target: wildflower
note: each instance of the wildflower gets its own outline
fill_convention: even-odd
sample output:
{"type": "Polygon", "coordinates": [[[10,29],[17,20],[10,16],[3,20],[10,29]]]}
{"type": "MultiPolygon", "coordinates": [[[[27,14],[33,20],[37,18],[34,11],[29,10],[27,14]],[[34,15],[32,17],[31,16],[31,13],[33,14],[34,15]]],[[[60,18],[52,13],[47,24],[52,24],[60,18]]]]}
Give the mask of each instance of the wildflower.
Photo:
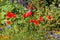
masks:
{"type": "Polygon", "coordinates": [[[53,35],[55,39],[57,39],[59,35],[55,33],[53,35]]]}
{"type": "Polygon", "coordinates": [[[16,14],[13,14],[13,17],[16,18],[16,14]]]}
{"type": "Polygon", "coordinates": [[[30,20],[30,23],[35,22],[35,20],[30,20]]]}
{"type": "Polygon", "coordinates": [[[13,17],[13,13],[12,12],[8,12],[6,17],[8,18],[12,18],[13,17]]]}
{"type": "Polygon", "coordinates": [[[9,25],[11,24],[11,21],[7,20],[9,21],[5,22],[9,25]]]}
{"type": "Polygon", "coordinates": [[[52,16],[48,16],[48,20],[51,20],[52,18],[52,16]]]}
{"type": "Polygon", "coordinates": [[[30,10],[24,14],[23,15],[24,18],[31,16],[32,14],[31,10],[30,10]]]}
{"type": "Polygon", "coordinates": [[[26,14],[21,15],[25,18],[26,18],[26,14]]]}
{"type": "Polygon", "coordinates": [[[39,21],[37,20],[34,22],[37,26],[39,23],[39,21]]]}
{"type": "Polygon", "coordinates": [[[39,19],[41,23],[42,20],[43,22],[43,17],[41,15],[39,19]]]}
{"type": "Polygon", "coordinates": [[[27,17],[32,15],[32,12],[29,10],[26,14],[27,17]]]}
{"type": "Polygon", "coordinates": [[[37,24],[38,26],[39,22],[38,20],[30,20],[30,23],[35,23],[36,26],[37,24]]]}

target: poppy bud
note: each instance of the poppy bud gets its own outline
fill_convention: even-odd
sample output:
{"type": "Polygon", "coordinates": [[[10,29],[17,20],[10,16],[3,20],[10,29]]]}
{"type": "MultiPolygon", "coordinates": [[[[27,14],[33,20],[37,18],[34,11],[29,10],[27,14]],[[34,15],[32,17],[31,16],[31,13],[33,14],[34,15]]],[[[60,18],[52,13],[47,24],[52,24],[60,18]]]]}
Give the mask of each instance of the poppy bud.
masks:
{"type": "Polygon", "coordinates": [[[11,21],[7,20],[9,21],[5,22],[9,25],[11,24],[11,21]]]}

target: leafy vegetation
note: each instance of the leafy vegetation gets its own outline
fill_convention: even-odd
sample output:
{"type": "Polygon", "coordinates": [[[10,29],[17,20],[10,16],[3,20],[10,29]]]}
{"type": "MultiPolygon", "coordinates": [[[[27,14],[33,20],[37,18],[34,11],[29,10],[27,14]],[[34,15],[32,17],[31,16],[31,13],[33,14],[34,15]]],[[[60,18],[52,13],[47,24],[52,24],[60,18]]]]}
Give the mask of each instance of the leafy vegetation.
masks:
{"type": "Polygon", "coordinates": [[[47,4],[44,0],[42,4],[41,3],[40,5],[38,0],[32,0],[30,4],[29,3],[30,6],[28,7],[32,7],[32,10],[30,11],[31,10],[25,7],[21,4],[17,4],[15,1],[15,3],[11,3],[8,1],[6,1],[2,6],[2,2],[0,8],[0,40],[50,40],[48,39],[52,40],[55,39],[53,38],[55,37],[51,38],[51,34],[50,33],[49,38],[45,38],[45,34],[47,37],[48,32],[58,30],[56,31],[60,31],[60,9],[55,6],[55,2],[53,2],[50,6],[46,6],[46,4],[47,4]],[[31,13],[33,14],[30,14],[31,13]]]}

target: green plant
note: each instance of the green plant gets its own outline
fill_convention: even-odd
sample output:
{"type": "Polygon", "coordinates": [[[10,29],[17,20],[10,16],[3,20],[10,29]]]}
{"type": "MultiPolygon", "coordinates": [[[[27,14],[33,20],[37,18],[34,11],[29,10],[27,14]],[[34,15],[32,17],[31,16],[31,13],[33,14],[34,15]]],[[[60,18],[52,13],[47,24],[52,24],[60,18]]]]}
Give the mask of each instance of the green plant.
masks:
{"type": "MultiPolygon", "coordinates": [[[[44,3],[40,5],[39,2],[39,0],[33,0],[31,4],[31,5],[33,8],[32,12],[32,16],[28,16],[25,18],[24,19],[23,14],[28,15],[30,15],[25,13],[28,12],[29,9],[28,9],[24,7],[20,4],[15,3],[11,3],[7,1],[6,4],[0,7],[0,28],[3,28],[3,30],[0,30],[0,35],[3,36],[5,36],[2,38],[6,39],[4,37],[7,36],[11,37],[7,40],[49,40],[44,38],[44,37],[47,33],[49,31],[55,30],[53,29],[57,28],[57,30],[60,30],[59,26],[60,28],[60,13],[59,15],[60,11],[58,8],[56,8],[54,4],[56,3],[54,3],[50,5],[50,10],[48,6],[46,6],[46,3],[42,2],[44,3]],[[16,18],[12,17],[10,18],[6,18],[6,17],[9,11],[10,12],[13,14],[16,14],[15,17],[16,15],[16,18]],[[8,21],[12,21],[10,22],[12,23],[8,22],[9,24],[9,25],[5,23],[8,21]],[[30,24],[30,20],[36,20],[34,21],[31,23],[30,24]],[[35,5],[37,9],[37,10],[32,6],[35,5]],[[34,24],[37,23],[38,23],[38,25],[34,24]],[[37,19],[38,21],[39,22],[36,21],[37,19]],[[34,3],[34,4],[33,5],[33,3],[34,3]],[[42,5],[42,6],[41,7],[41,5],[42,5]],[[53,30],[51,30],[51,29],[52,29],[53,30]]],[[[9,15],[8,14],[8,16],[9,16],[9,15]]]]}

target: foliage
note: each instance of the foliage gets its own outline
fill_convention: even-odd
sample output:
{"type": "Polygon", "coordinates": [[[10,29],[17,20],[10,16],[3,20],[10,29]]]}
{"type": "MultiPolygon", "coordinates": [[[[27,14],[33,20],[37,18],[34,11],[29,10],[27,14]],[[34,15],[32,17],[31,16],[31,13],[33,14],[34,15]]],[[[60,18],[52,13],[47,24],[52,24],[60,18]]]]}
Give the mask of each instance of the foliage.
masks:
{"type": "MultiPolygon", "coordinates": [[[[29,9],[27,9],[27,8],[23,7],[23,5],[20,4],[18,4],[15,2],[15,3],[9,3],[7,0],[5,4],[0,6],[0,35],[3,36],[3,40],[5,39],[7,39],[7,40],[49,40],[44,38],[44,37],[48,31],[51,31],[55,29],[56,30],[57,29],[57,30],[60,30],[60,9],[57,8],[57,7],[55,7],[55,5],[54,5],[55,3],[53,2],[53,4],[50,5],[50,7],[46,6],[47,3],[44,2],[43,4],[40,5],[38,0],[33,0],[33,1],[31,1],[32,2],[31,5],[33,7],[34,4],[37,9],[37,10],[34,7],[32,11],[32,16],[29,16],[29,17],[25,18],[22,15],[27,12],[29,9]],[[8,12],[12,12],[13,14],[16,14],[16,18],[6,18],[6,16],[8,12]],[[39,21],[39,24],[37,25],[34,24],[35,21],[34,22],[30,24],[30,20],[38,20],[39,21]],[[12,24],[10,24],[9,25],[5,23],[9,20],[9,21],[11,21],[12,24]],[[9,36],[10,37],[4,38],[5,36],[9,36]],[[39,17],[42,16],[42,18],[39,17]],[[35,3],[33,4],[33,3],[35,3]],[[40,21],[42,21],[40,22],[40,21]],[[3,28],[1,29],[1,28],[3,28]],[[51,29],[53,29],[51,30],[51,29]],[[43,19],[42,19],[43,18],[43,19]],[[3,29],[3,30],[2,30],[3,29]]],[[[2,40],[2,39],[1,39],[2,40]]]]}

